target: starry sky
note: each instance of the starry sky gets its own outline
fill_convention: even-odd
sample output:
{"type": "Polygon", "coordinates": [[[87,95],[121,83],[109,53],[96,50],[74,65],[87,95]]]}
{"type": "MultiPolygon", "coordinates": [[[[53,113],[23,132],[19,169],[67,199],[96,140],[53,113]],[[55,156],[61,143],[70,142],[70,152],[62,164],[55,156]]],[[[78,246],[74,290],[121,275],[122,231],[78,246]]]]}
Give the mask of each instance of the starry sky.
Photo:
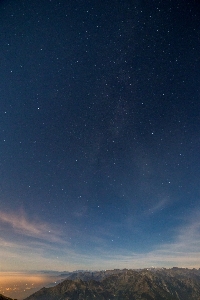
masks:
{"type": "Polygon", "coordinates": [[[200,63],[200,4],[196,1],[122,0],[116,1],[72,0],[25,0],[1,0],[0,5],[0,215],[0,271],[41,270],[60,270],[155,267],[200,267],[200,63]]]}

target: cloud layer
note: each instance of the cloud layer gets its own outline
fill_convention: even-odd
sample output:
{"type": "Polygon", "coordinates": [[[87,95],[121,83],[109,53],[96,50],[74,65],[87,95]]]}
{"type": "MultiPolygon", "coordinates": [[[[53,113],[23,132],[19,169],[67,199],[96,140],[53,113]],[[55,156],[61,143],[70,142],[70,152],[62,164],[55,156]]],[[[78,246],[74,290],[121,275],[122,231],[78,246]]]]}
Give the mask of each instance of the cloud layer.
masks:
{"type": "Polygon", "coordinates": [[[12,213],[8,213],[1,211],[0,212],[0,223],[2,226],[5,225],[7,226],[7,230],[13,231],[18,234],[21,235],[25,236],[39,239],[44,240],[51,242],[60,242],[62,241],[61,236],[61,231],[56,227],[52,228],[52,225],[49,224],[45,222],[41,222],[40,220],[29,220],[24,212],[22,211],[16,213],[10,212],[12,213]]]}
{"type": "MultiPolygon", "coordinates": [[[[2,270],[22,270],[45,269],[64,270],[87,269],[128,268],[161,267],[170,267],[174,266],[185,267],[200,267],[200,217],[194,213],[189,220],[185,220],[185,224],[174,230],[173,242],[155,245],[154,250],[141,253],[136,253],[122,249],[115,249],[114,252],[106,250],[106,240],[99,236],[90,237],[96,244],[95,252],[83,254],[81,240],[78,248],[73,246],[67,241],[67,237],[63,233],[62,229],[42,221],[36,220],[29,220],[25,213],[21,212],[17,214],[11,213],[0,212],[0,226],[7,226],[7,236],[3,235],[1,229],[0,244],[1,244],[0,253],[2,270]]],[[[82,238],[84,238],[84,232],[81,232],[82,238]]],[[[85,236],[86,240],[89,237],[85,236]]]]}

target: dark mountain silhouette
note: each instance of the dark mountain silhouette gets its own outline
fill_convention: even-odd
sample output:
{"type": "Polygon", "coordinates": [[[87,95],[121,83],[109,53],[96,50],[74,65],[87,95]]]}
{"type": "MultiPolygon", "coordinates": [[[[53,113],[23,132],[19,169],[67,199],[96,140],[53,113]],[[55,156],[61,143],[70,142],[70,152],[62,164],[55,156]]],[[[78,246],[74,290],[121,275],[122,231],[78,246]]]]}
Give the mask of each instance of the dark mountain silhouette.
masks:
{"type": "Polygon", "coordinates": [[[80,300],[87,299],[106,300],[110,299],[125,300],[125,299],[134,300],[200,300],[200,270],[192,269],[194,270],[175,268],[170,269],[154,269],[132,270],[116,270],[96,272],[82,272],[73,274],[75,280],[67,279],[56,286],[49,288],[43,288],[24,300],[80,300]],[[88,279],[84,281],[79,277],[84,277],[88,279]],[[102,279],[98,281],[94,279],[98,277],[102,279]]]}
{"type": "Polygon", "coordinates": [[[0,295],[0,300],[14,300],[12,299],[7,297],[1,294],[0,295]]]}

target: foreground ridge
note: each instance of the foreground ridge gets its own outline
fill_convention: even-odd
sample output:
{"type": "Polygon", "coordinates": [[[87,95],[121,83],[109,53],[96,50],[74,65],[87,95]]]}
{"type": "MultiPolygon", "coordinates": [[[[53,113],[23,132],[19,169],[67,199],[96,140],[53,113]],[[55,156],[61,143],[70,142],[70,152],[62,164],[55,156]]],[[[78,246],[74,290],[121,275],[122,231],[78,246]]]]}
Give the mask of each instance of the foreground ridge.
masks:
{"type": "Polygon", "coordinates": [[[126,270],[116,270],[96,272],[81,272],[76,274],[76,278],[72,279],[68,278],[61,283],[51,288],[43,288],[24,300],[73,300],[94,299],[98,300],[109,299],[116,299],[120,300],[124,299],[141,300],[200,300],[200,270],[192,269],[193,270],[176,268],[168,269],[161,269],[126,270]],[[82,280],[85,274],[88,280],[82,280]],[[100,280],[96,280],[97,276],[103,278],[100,280]]]}
{"type": "Polygon", "coordinates": [[[0,300],[13,300],[13,299],[5,296],[1,294],[0,295],[0,300]]]}

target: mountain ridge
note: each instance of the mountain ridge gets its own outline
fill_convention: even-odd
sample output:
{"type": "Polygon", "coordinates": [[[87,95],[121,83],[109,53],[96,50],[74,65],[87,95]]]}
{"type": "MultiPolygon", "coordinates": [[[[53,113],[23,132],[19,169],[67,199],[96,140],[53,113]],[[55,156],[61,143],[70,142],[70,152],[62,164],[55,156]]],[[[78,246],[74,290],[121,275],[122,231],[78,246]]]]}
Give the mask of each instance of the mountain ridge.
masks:
{"type": "Polygon", "coordinates": [[[113,270],[94,272],[92,272],[90,277],[88,272],[77,273],[74,279],[68,278],[54,287],[44,288],[26,298],[25,300],[81,300],[85,299],[108,300],[108,299],[113,300],[115,299],[120,300],[126,299],[139,300],[200,300],[200,270],[192,269],[193,270],[177,268],[167,269],[162,268],[160,269],[150,269],[132,270],[128,269],[120,270],[113,270]],[[102,277],[102,280],[96,280],[97,277],[102,277]],[[89,280],[83,280],[84,276],[89,280]]]}
{"type": "MultiPolygon", "coordinates": [[[[1,294],[0,295],[0,300],[13,300],[13,299],[5,296],[1,294]]],[[[15,300],[15,299],[14,298],[14,300],[15,300]]]]}

